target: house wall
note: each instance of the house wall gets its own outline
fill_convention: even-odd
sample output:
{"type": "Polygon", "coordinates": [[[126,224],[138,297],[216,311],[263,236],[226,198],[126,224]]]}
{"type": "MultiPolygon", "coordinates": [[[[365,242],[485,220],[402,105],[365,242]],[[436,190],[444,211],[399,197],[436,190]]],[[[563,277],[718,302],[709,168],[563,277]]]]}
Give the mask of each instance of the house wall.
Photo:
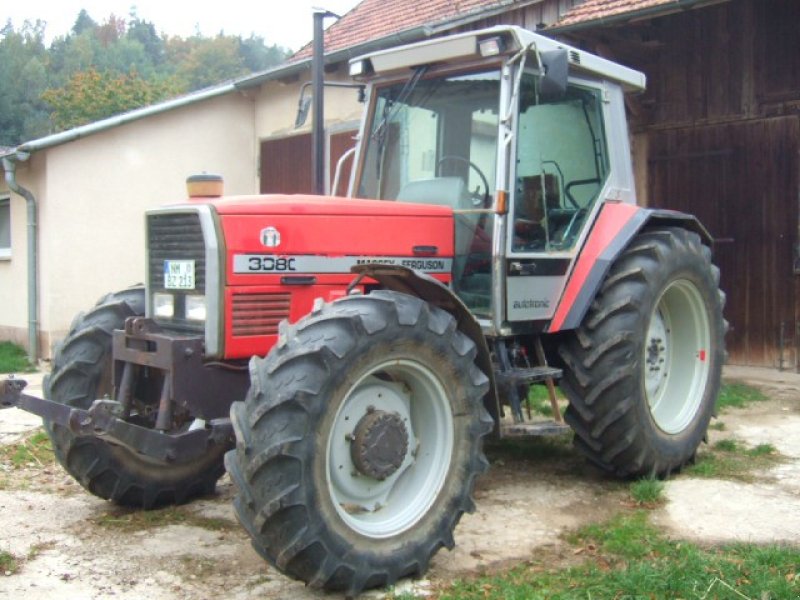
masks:
{"type": "MultiPolygon", "coordinates": [[[[28,347],[27,274],[27,235],[27,208],[25,199],[9,191],[4,180],[0,180],[0,196],[9,197],[11,228],[11,257],[7,259],[0,259],[0,340],[10,341],[28,347]]],[[[45,155],[34,155],[29,162],[17,165],[17,180],[26,188],[45,189],[45,155]]]]}
{"type": "MultiPolygon", "coordinates": [[[[18,167],[18,180],[35,194],[39,207],[40,326],[43,357],[48,357],[51,344],[64,336],[75,314],[92,306],[101,295],[145,280],[144,210],[185,199],[185,176],[205,171],[224,175],[227,194],[253,193],[256,180],[256,142],[253,130],[253,100],[234,93],[183,107],[35,153],[30,161],[18,167]]],[[[0,337],[27,340],[25,226],[24,201],[13,195],[13,220],[12,261],[0,264],[0,337]]]]}

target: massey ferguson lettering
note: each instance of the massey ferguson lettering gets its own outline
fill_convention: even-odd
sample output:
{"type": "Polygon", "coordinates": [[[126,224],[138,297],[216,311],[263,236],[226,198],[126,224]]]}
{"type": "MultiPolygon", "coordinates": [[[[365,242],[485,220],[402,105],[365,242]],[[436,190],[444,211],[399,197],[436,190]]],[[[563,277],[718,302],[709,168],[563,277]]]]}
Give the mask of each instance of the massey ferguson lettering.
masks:
{"type": "Polygon", "coordinates": [[[428,273],[449,273],[452,269],[452,258],[423,258],[388,256],[354,256],[332,257],[300,255],[286,256],[268,255],[238,254],[233,256],[233,272],[239,274],[303,273],[315,274],[332,273],[349,273],[352,266],[368,264],[381,264],[401,266],[428,273]]]}

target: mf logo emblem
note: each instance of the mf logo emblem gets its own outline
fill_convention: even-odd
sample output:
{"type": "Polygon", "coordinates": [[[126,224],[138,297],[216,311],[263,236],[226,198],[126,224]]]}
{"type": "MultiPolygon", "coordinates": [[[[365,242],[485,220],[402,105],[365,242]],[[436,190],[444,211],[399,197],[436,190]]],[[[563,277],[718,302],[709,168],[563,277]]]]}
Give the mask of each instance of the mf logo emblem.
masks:
{"type": "Polygon", "coordinates": [[[266,247],[272,248],[276,247],[280,245],[281,239],[280,232],[276,228],[272,227],[267,227],[261,231],[260,236],[260,240],[262,245],[266,247]]]}

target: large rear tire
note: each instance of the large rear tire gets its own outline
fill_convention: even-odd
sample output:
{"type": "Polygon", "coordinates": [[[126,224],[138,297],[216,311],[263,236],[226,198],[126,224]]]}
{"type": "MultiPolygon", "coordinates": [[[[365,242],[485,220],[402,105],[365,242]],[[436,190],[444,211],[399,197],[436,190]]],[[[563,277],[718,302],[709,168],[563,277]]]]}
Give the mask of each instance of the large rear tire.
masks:
{"type": "Polygon", "coordinates": [[[575,432],[575,445],[595,464],[620,476],[665,476],[692,460],[707,430],[719,389],[721,368],[725,359],[724,336],[727,325],[721,316],[725,296],[718,290],[719,271],[711,262],[710,249],[702,244],[697,234],[680,228],[649,229],[638,235],[612,266],[581,326],[559,350],[566,367],[561,385],[570,403],[565,418],[575,432]]]}
{"type": "MultiPolygon", "coordinates": [[[[64,427],[45,421],[45,427],[51,438],[56,458],[81,485],[94,495],[121,505],[149,509],[164,505],[185,503],[195,497],[213,493],[217,481],[224,473],[224,453],[228,448],[221,445],[211,446],[206,454],[197,461],[166,463],[148,459],[122,447],[108,443],[96,437],[77,437],[64,427]]],[[[77,316],[66,339],[56,350],[52,372],[45,381],[45,394],[49,399],[75,407],[88,408],[94,400],[113,392],[112,373],[112,332],[123,328],[126,317],[144,315],[144,289],[139,286],[103,297],[90,312],[77,316]]],[[[157,405],[158,397],[154,396],[148,403],[157,405]]]]}
{"type": "Polygon", "coordinates": [[[257,551],[280,570],[315,587],[355,595],[365,588],[389,586],[401,577],[424,573],[433,554],[441,547],[453,547],[453,531],[463,512],[473,510],[471,495],[475,477],[488,466],[482,451],[482,439],[493,423],[482,403],[489,381],[476,365],[476,345],[457,329],[453,316],[416,298],[391,291],[377,291],[367,296],[353,296],[320,306],[296,325],[283,328],[279,342],[266,358],[251,360],[251,389],[245,401],[234,403],[231,411],[238,447],[226,455],[226,465],[238,490],[234,506],[257,551]]]}

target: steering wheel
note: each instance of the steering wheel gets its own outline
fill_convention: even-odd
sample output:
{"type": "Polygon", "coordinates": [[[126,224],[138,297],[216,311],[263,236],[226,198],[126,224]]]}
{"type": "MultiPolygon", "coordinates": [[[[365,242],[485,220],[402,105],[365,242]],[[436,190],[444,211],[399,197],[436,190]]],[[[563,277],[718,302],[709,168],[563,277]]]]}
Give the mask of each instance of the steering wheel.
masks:
{"type": "Polygon", "coordinates": [[[455,155],[444,155],[436,162],[436,173],[440,173],[440,166],[447,161],[456,161],[464,163],[478,174],[484,187],[483,194],[479,193],[479,187],[474,192],[470,192],[470,197],[475,208],[488,207],[489,203],[489,186],[487,178],[478,166],[474,163],[463,157],[455,155]]]}

